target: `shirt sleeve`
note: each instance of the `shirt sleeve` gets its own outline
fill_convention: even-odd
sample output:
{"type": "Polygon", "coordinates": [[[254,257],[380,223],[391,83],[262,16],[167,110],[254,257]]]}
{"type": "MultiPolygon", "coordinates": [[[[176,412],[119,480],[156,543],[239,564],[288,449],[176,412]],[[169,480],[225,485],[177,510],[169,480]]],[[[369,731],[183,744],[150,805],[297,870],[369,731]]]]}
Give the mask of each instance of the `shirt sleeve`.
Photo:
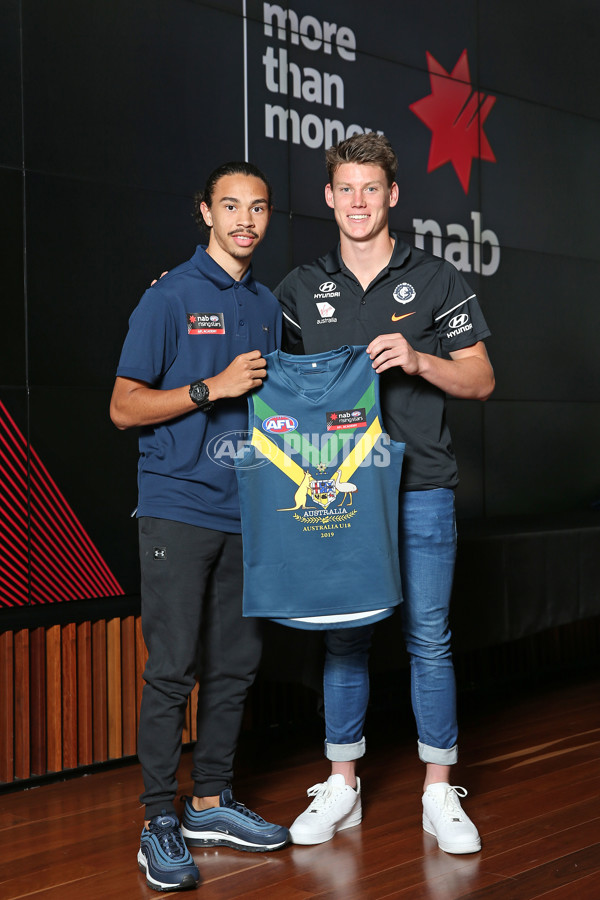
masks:
{"type": "Polygon", "coordinates": [[[446,263],[447,289],[444,293],[444,301],[436,311],[434,318],[442,349],[447,353],[468,347],[487,337],[491,334],[480,307],[476,294],[452,264],[446,263]]]}
{"type": "Polygon", "coordinates": [[[144,294],[129,320],[129,330],[124,343],[117,371],[118,376],[137,379],[156,386],[175,359],[177,352],[177,339],[175,318],[169,303],[161,291],[151,287],[144,294]]]}
{"type": "Polygon", "coordinates": [[[283,315],[282,324],[282,341],[281,346],[284,352],[299,355],[305,354],[302,336],[302,330],[296,307],[294,285],[294,272],[291,272],[273,291],[281,306],[283,315]]]}

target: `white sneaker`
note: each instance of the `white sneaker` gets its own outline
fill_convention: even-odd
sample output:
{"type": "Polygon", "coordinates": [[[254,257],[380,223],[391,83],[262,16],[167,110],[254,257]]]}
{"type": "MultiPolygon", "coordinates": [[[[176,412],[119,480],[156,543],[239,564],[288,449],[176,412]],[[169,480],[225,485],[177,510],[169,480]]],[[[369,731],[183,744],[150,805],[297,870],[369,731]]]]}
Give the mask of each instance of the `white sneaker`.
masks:
{"type": "Polygon", "coordinates": [[[426,832],[435,836],[439,847],[446,852],[456,854],[474,853],[481,849],[481,840],[476,827],[461,807],[460,798],[467,796],[467,791],[462,787],[451,786],[447,783],[437,783],[428,786],[422,798],[423,808],[423,828],[426,832]]]}
{"type": "Polygon", "coordinates": [[[327,782],[317,784],[308,789],[307,796],[314,796],[314,800],[302,814],[297,817],[289,830],[292,842],[305,845],[318,844],[330,840],[336,832],[360,824],[362,817],[360,778],[356,778],[357,784],[356,791],[347,785],[342,774],[334,774],[329,777],[327,782]]]}

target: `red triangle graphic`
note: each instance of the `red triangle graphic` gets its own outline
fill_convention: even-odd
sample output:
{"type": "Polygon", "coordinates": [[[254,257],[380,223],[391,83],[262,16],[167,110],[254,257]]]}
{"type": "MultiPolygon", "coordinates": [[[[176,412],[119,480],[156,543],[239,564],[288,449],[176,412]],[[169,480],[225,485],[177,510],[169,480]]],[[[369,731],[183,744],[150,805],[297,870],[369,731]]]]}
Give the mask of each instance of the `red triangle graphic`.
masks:
{"type": "Polygon", "coordinates": [[[0,401],[0,494],[3,508],[0,520],[0,537],[4,551],[0,560],[0,606],[21,606],[120,595],[124,592],[34,449],[29,446],[4,405],[0,401]]]}

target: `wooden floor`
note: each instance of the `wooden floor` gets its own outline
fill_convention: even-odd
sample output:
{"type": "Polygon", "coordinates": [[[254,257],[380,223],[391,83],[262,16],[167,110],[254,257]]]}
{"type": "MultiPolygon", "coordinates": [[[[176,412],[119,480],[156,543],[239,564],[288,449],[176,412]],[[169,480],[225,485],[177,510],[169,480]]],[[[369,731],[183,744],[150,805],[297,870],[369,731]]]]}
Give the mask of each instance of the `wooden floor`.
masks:
{"type": "MultiPolygon", "coordinates": [[[[364,816],[362,825],[337,835],[331,842],[315,847],[292,846],[270,855],[221,850],[193,851],[203,879],[197,892],[179,894],[221,900],[243,898],[377,900],[400,898],[407,900],[513,900],[599,900],[600,891],[600,674],[585,674],[533,691],[488,698],[485,707],[479,698],[462,699],[461,761],[453,781],[470,789],[465,807],[479,827],[483,842],[482,853],[462,857],[445,854],[421,828],[420,805],[421,766],[416,759],[412,722],[398,722],[399,715],[380,713],[370,727],[369,752],[362,765],[364,816]]],[[[142,815],[137,799],[141,786],[138,764],[0,795],[0,899],[47,898],[82,900],[155,898],[161,895],[148,888],[135,860],[142,815]]],[[[242,743],[236,783],[237,797],[272,821],[288,825],[306,804],[305,789],[328,775],[320,749],[312,734],[309,746],[283,750],[282,741],[242,743]]],[[[184,753],[180,773],[180,790],[189,791],[189,752],[184,753]]]]}

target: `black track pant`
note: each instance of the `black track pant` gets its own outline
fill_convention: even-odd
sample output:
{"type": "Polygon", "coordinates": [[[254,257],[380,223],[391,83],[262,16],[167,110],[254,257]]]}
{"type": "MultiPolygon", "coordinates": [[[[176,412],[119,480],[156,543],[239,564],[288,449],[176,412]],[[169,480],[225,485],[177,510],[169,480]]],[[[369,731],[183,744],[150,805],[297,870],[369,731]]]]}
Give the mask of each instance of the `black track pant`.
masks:
{"type": "Polygon", "coordinates": [[[146,817],[151,818],[162,811],[175,812],[174,801],[177,789],[176,772],[180,760],[182,735],[187,701],[197,679],[200,684],[197,721],[197,741],[194,749],[192,774],[195,796],[213,796],[232,783],[233,761],[242,720],[245,699],[259,665],[262,644],[260,623],[255,619],[242,617],[242,548],[240,535],[210,530],[164,519],[142,517],[139,521],[143,634],[149,655],[145,670],[138,739],[138,754],[142,768],[145,789],[139,800],[146,806],[146,817]]]}

